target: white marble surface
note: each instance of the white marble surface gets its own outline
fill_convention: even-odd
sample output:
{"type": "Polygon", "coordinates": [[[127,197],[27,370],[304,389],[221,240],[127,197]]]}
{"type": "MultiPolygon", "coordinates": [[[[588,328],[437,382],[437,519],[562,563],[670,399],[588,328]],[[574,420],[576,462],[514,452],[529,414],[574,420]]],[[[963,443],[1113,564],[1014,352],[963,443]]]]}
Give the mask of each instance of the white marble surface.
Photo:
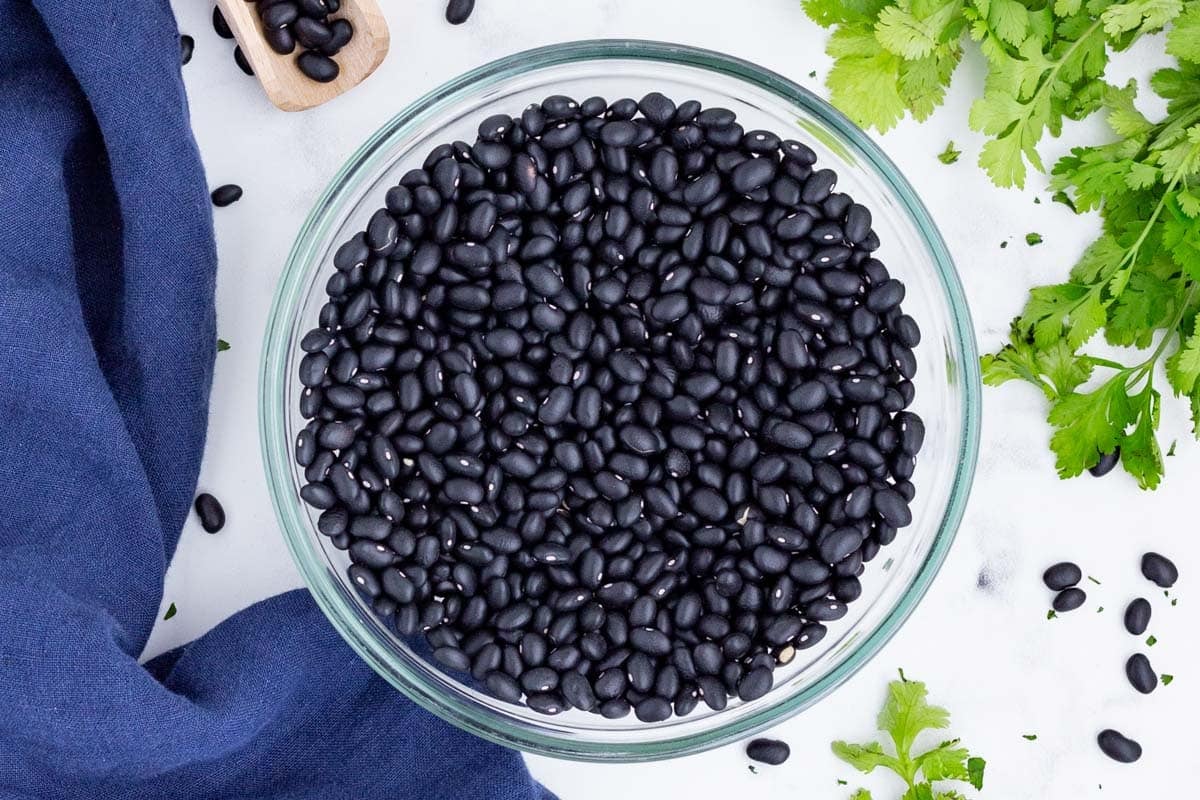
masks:
{"type": "MultiPolygon", "coordinates": [[[[1180,439],[1164,485],[1156,494],[1141,493],[1125,476],[1058,482],[1046,446],[1043,398],[1031,388],[985,389],[982,455],[969,510],[950,557],[926,599],[892,642],[857,676],[813,709],[780,725],[773,733],[790,742],[794,756],[784,766],[751,772],[739,745],[683,760],[633,766],[582,765],[531,757],[533,772],[566,800],[690,797],[723,798],[740,793],[822,800],[844,798],[860,782],[888,800],[900,793],[879,775],[862,780],[828,753],[831,738],[871,738],[876,710],[897,667],[929,683],[934,698],[954,712],[953,732],[989,760],[985,799],[1194,797],[1200,781],[1193,716],[1200,707],[1200,646],[1196,640],[1198,598],[1188,590],[1200,572],[1200,546],[1193,512],[1200,448],[1190,437],[1180,403],[1165,402],[1164,440],[1180,439]],[[1124,680],[1122,664],[1138,643],[1121,630],[1120,610],[1138,592],[1155,604],[1153,663],[1178,679],[1147,698],[1137,695],[1124,680]],[[1065,556],[1079,561],[1102,585],[1087,584],[1088,606],[1061,619],[1046,621],[1048,594],[1038,579],[1044,566],[1065,556]],[[1138,575],[1138,556],[1148,548],[1173,555],[1184,575],[1177,608],[1138,575]],[[1115,765],[1097,753],[1093,734],[1105,725],[1119,728],[1141,740],[1147,754],[1134,766],[1115,765]]],[[[808,72],[824,77],[823,32],[806,19],[797,0],[483,0],[467,25],[455,29],[443,22],[441,0],[385,3],[393,34],[392,55],[368,84],[324,107],[298,116],[275,111],[230,59],[232,44],[216,38],[209,24],[210,3],[175,0],[181,30],[197,38],[195,57],[185,72],[195,130],[212,185],[233,181],[245,186],[245,198],[233,208],[215,210],[219,246],[218,311],[220,333],[233,347],[218,357],[208,445],[200,484],[223,499],[230,522],[218,536],[208,536],[190,519],[167,579],[163,604],[175,603],[179,613],[154,631],[148,654],[183,644],[259,598],[301,585],[270,508],[259,456],[256,405],[258,361],[267,310],[285,257],[302,218],[332,174],[363,138],[413,98],[475,65],[529,47],[581,38],[630,37],[670,40],[721,50],[759,63],[823,91],[808,72]]],[[[1047,199],[1041,177],[1025,192],[995,190],[972,164],[982,140],[965,128],[965,111],[981,80],[981,65],[969,59],[957,75],[945,107],[922,127],[907,123],[879,140],[917,188],[940,225],[961,270],[982,349],[996,346],[1031,283],[1060,279],[1096,230],[1095,218],[1077,218],[1047,199]],[[945,167],[934,158],[951,138],[965,151],[960,164],[945,167]],[[1043,233],[1046,244],[1029,249],[1022,239],[1029,230],[1043,233]]],[[[1114,65],[1119,80],[1149,72],[1157,46],[1145,42],[1114,65]]],[[[1091,127],[1070,134],[1095,138],[1101,131],[1091,127]]]]}

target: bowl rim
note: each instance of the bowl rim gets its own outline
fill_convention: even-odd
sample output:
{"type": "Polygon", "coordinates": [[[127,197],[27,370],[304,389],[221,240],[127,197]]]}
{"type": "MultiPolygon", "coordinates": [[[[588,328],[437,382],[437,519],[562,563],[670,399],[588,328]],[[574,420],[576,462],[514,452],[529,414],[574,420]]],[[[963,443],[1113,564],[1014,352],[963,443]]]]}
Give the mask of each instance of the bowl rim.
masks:
{"type": "Polygon", "coordinates": [[[811,91],[772,71],[736,57],[687,45],[635,39],[598,39],[543,46],[502,57],[471,70],[443,84],[409,104],[371,135],[336,173],[307,216],[290,251],[268,315],[260,366],[259,416],[260,444],[272,504],[293,560],[321,610],[354,651],[404,695],[436,715],[489,741],[543,755],[585,761],[647,761],[692,754],[743,738],[790,717],[828,695],[869,662],[900,628],[922,599],[945,560],[963,516],[972,485],[979,448],[981,387],[977,347],[966,298],[947,246],[926,208],[902,173],[865,132],[811,91]],[[328,571],[313,556],[310,530],[291,485],[292,455],[286,433],[286,366],[293,315],[301,302],[302,278],[332,222],[327,209],[343,207],[362,173],[375,174],[393,145],[481,82],[495,83],[532,71],[581,62],[620,59],[668,63],[717,72],[771,93],[817,117],[857,151],[867,169],[874,170],[910,218],[930,254],[949,310],[963,400],[958,460],[945,510],[928,554],[899,601],[874,630],[867,632],[850,657],[801,692],[739,719],[704,730],[647,742],[596,742],[535,731],[525,724],[498,724],[473,710],[471,701],[438,692],[405,666],[390,662],[377,651],[372,634],[348,614],[328,571]]]}

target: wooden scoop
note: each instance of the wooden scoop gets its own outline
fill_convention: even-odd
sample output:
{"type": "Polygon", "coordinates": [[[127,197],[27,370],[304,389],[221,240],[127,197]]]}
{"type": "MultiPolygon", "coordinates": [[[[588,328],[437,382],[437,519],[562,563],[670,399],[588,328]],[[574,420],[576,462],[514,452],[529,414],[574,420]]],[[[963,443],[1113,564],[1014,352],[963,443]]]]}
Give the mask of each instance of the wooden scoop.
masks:
{"type": "Polygon", "coordinates": [[[382,62],[389,49],[390,35],[386,22],[376,0],[342,0],[340,10],[330,18],[345,18],[354,26],[354,37],[334,58],[340,68],[338,78],[328,83],[320,83],[309,78],[298,69],[295,60],[301,48],[288,55],[277,54],[269,45],[264,37],[256,3],[248,0],[216,0],[224,17],[271,102],[283,111],[300,111],[314,107],[330,100],[365,80],[382,62]]]}

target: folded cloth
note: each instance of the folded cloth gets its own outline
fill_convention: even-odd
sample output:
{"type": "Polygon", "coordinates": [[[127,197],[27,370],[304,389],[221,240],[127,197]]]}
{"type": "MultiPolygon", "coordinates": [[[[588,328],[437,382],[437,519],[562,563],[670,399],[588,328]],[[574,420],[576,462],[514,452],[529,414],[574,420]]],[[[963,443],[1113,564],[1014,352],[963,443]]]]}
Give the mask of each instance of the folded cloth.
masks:
{"type": "Polygon", "coordinates": [[[215,342],[213,291],[216,259],[202,168],[189,130],[175,22],[164,0],[88,3],[65,0],[0,0],[0,352],[0,798],[321,798],[445,800],[550,798],[528,775],[518,754],[474,738],[423,712],[375,676],[334,633],[305,593],[293,592],[248,609],[183,650],[143,667],[137,662],[157,615],[165,570],[193,497],[203,444],[215,342]]]}

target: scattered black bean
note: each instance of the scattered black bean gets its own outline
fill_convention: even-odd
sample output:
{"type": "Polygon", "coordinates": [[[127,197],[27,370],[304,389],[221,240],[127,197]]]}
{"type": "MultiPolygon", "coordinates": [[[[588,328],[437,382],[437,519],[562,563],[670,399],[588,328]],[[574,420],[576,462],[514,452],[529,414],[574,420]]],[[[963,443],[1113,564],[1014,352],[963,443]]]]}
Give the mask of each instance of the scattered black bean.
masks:
{"type": "Polygon", "coordinates": [[[747,756],[752,760],[770,765],[779,765],[785,762],[790,756],[790,748],[788,744],[780,740],[760,738],[750,741],[746,747],[747,756]]]}
{"type": "MultiPolygon", "coordinates": [[[[730,113],[651,94],[639,101],[551,97],[515,116],[496,115],[480,122],[476,142],[442,145],[403,177],[362,231],[336,251],[319,326],[300,339],[301,412],[310,423],[297,435],[295,457],[307,480],[300,497],[322,512],[317,528],[351,555],[351,583],[403,637],[423,632],[439,665],[471,674],[497,697],[547,714],[575,708],[653,723],[704,705],[719,711],[734,697],[749,703],[771,692],[775,667],[817,643],[862,593],[863,567],[912,520],[912,468],[924,439],[924,424],[909,410],[919,328],[900,309],[905,289],[876,258],[869,212],[834,190],[836,174],[812,168],[811,150],[763,131],[743,132],[730,113]]],[[[301,22],[300,45],[317,45],[323,30],[301,22]]]]}
{"type": "Polygon", "coordinates": [[[1106,729],[1099,734],[1097,738],[1098,745],[1103,753],[1112,759],[1121,763],[1132,763],[1138,760],[1142,754],[1142,748],[1137,742],[1112,729],[1106,729]]]}
{"type": "Polygon", "coordinates": [[[234,35],[229,27],[227,22],[219,7],[214,6],[212,14],[212,25],[214,30],[218,36],[224,39],[233,39],[234,35]]]}
{"type": "Polygon", "coordinates": [[[446,8],[445,15],[446,20],[451,24],[457,25],[465,22],[474,10],[475,0],[449,0],[446,8]]]}
{"type": "Polygon", "coordinates": [[[1152,610],[1150,603],[1144,598],[1137,598],[1129,604],[1125,612],[1124,619],[1125,628],[1130,634],[1139,636],[1145,632],[1148,627],[1151,618],[1152,610]]]}
{"type": "Polygon", "coordinates": [[[192,36],[184,34],[180,36],[181,64],[185,65],[189,63],[193,56],[195,44],[195,40],[192,36]]]}
{"type": "Polygon", "coordinates": [[[1164,589],[1173,587],[1178,578],[1178,569],[1171,560],[1155,552],[1149,552],[1143,555],[1141,562],[1141,571],[1144,577],[1164,589]]]}
{"type": "Polygon", "coordinates": [[[1086,594],[1083,590],[1076,587],[1072,587],[1063,590],[1057,594],[1053,600],[1052,607],[1056,612],[1063,613],[1075,610],[1082,606],[1086,600],[1086,594]]]}
{"type": "Polygon", "coordinates": [[[195,498],[194,505],[195,510],[205,531],[209,533],[217,533],[222,529],[225,523],[225,512],[218,500],[212,494],[202,493],[195,498]]]}
{"type": "Polygon", "coordinates": [[[237,65],[247,76],[254,76],[254,71],[245,56],[239,44],[234,50],[234,60],[237,65]]]}
{"type": "Polygon", "coordinates": [[[1116,467],[1120,460],[1120,447],[1115,447],[1111,452],[1101,454],[1098,463],[1088,470],[1091,475],[1095,477],[1101,477],[1109,473],[1116,467]]]}
{"type": "Polygon", "coordinates": [[[211,194],[211,199],[214,206],[221,207],[226,207],[238,201],[243,196],[243,191],[241,187],[235,184],[225,184],[214,189],[211,194]]]}
{"type": "Polygon", "coordinates": [[[1082,572],[1079,566],[1072,562],[1060,562],[1049,567],[1043,574],[1043,580],[1046,586],[1053,591],[1060,591],[1076,585],[1082,580],[1082,572]]]}
{"type": "Polygon", "coordinates": [[[1128,659],[1125,666],[1126,675],[1131,685],[1139,692],[1145,694],[1151,693],[1158,686],[1158,678],[1152,667],[1148,657],[1141,653],[1136,653],[1128,659]]]}

